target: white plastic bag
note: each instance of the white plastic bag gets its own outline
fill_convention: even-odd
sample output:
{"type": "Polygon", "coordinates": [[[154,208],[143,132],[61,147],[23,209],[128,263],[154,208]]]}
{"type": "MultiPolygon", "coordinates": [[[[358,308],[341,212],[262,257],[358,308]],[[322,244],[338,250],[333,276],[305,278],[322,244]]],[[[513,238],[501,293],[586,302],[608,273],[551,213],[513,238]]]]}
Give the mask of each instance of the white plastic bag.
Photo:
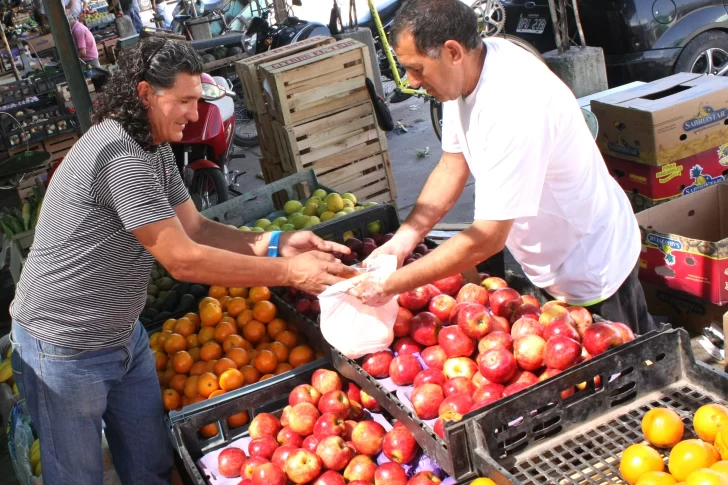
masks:
{"type": "Polygon", "coordinates": [[[330,287],[319,296],[321,310],[320,325],[323,336],[329,343],[348,358],[355,359],[367,354],[387,349],[394,339],[393,326],[396,320],[399,306],[395,298],[384,305],[377,307],[366,305],[357,298],[347,293],[359,281],[366,276],[384,280],[397,269],[397,258],[392,255],[382,255],[368,262],[363,270],[365,274],[340,282],[330,287]]]}

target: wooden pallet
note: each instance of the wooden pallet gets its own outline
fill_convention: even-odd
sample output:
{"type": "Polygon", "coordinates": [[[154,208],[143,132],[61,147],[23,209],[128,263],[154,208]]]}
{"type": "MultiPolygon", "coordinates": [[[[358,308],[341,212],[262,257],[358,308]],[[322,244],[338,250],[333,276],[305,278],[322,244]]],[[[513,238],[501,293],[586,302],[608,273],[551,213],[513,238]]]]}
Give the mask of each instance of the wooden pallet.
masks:
{"type": "Polygon", "coordinates": [[[264,98],[268,104],[268,108],[273,118],[283,125],[294,125],[318,119],[352,106],[359,105],[370,98],[365,83],[366,76],[372,78],[372,70],[367,46],[352,39],[346,39],[260,66],[264,84],[264,98]]]}
{"type": "Polygon", "coordinates": [[[66,156],[78,139],[78,135],[74,133],[67,133],[43,140],[43,144],[45,151],[51,154],[51,162],[57,161],[61,158],[66,156]]]}
{"type": "Polygon", "coordinates": [[[249,111],[261,115],[267,112],[267,106],[263,98],[262,78],[259,72],[259,67],[264,64],[280,59],[311,49],[335,42],[335,38],[322,36],[316,36],[311,38],[268,51],[239,61],[235,63],[236,71],[241,82],[246,107],[249,111]]]}

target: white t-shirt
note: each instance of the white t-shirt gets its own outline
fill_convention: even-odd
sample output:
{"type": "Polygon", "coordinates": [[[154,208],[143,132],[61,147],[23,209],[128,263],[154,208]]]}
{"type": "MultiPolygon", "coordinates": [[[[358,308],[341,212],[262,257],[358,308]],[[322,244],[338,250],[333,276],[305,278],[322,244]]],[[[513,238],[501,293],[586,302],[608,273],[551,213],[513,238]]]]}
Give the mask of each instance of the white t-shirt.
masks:
{"type": "Polygon", "coordinates": [[[475,179],[475,220],[514,220],[506,245],[531,281],[557,298],[579,305],[596,303],[613,295],[635,267],[641,248],[639,228],[626,195],[609,173],[587,126],[573,93],[548,67],[525,50],[503,39],[494,38],[485,40],[487,52],[481,76],[475,91],[467,97],[444,103],[442,151],[463,154],[475,179]]]}

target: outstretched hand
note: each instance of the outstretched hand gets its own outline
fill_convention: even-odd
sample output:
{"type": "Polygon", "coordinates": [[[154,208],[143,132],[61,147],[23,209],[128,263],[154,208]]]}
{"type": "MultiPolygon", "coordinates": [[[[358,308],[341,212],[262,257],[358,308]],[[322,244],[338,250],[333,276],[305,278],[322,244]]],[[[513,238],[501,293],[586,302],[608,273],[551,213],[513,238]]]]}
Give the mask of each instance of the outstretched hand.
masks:
{"type": "Polygon", "coordinates": [[[280,235],[279,251],[281,256],[286,257],[294,256],[311,251],[319,251],[327,253],[338,252],[344,254],[349,254],[350,250],[347,246],[330,241],[326,241],[309,231],[298,231],[294,232],[286,232],[280,235]]]}

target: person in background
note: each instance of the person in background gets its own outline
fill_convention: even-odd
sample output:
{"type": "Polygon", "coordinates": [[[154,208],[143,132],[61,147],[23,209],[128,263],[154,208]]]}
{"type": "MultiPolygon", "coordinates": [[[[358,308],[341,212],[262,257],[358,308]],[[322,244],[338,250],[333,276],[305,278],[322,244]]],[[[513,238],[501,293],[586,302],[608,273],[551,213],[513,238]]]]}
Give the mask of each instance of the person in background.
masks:
{"type": "Polygon", "coordinates": [[[101,67],[99,63],[97,46],[93,35],[87,27],[83,23],[79,21],[69,12],[67,16],[71,28],[71,32],[80,58],[89,65],[96,67],[101,67]]]}
{"type": "Polygon", "coordinates": [[[164,18],[164,28],[169,29],[173,21],[173,17],[171,12],[167,5],[166,0],[152,0],[153,7],[156,14],[164,18]]]}
{"type": "Polygon", "coordinates": [[[133,26],[137,33],[141,32],[143,28],[143,22],[141,18],[140,8],[137,0],[113,0],[112,9],[119,5],[124,15],[128,16],[132,21],[133,26]]]}

